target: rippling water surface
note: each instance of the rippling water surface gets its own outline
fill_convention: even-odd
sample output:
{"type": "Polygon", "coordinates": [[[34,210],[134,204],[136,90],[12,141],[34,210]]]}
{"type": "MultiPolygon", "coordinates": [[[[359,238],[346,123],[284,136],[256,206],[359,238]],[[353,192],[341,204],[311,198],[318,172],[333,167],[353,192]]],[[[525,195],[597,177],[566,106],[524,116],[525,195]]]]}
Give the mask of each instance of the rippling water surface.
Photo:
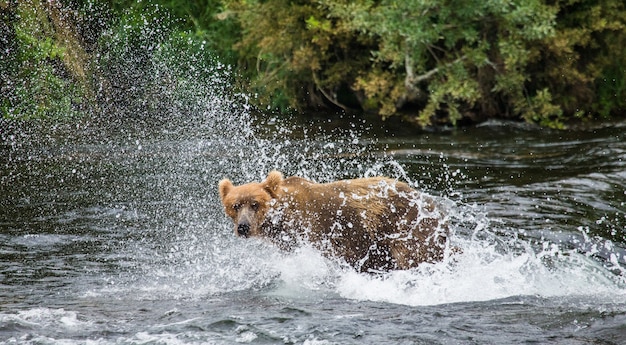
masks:
{"type": "Polygon", "coordinates": [[[255,119],[244,110],[234,113],[209,105],[192,118],[128,119],[105,123],[82,121],[68,125],[2,123],[0,210],[0,342],[34,344],[277,344],[502,344],[506,343],[619,344],[626,342],[626,250],[626,137],[623,124],[601,129],[559,132],[498,123],[444,133],[414,133],[373,128],[361,120],[255,119]],[[382,275],[360,274],[324,257],[310,247],[284,254],[264,242],[236,238],[219,202],[215,185],[225,176],[238,183],[261,179],[274,168],[323,182],[339,178],[383,174],[399,178],[441,199],[449,211],[454,243],[464,251],[446,262],[382,275]]]}
{"type": "Polygon", "coordinates": [[[171,94],[166,84],[156,100],[169,114],[129,114],[73,120],[69,123],[0,121],[0,343],[41,344],[381,344],[505,344],[510,343],[573,344],[621,344],[626,342],[626,135],[624,123],[605,128],[558,132],[499,122],[441,133],[422,133],[367,122],[361,119],[251,116],[245,97],[224,92],[223,85],[198,82],[171,94]],[[227,176],[237,184],[262,179],[273,168],[321,182],[382,174],[403,180],[439,198],[448,210],[453,244],[463,250],[443,262],[381,275],[359,274],[307,247],[285,254],[263,241],[236,238],[217,196],[217,181],[227,176]]]}

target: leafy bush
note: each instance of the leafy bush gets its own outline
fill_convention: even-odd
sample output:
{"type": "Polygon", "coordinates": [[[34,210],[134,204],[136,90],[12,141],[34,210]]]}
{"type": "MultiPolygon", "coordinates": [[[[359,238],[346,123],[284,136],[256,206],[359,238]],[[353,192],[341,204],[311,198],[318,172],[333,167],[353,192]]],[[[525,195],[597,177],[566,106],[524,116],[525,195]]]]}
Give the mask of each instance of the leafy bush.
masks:
{"type": "Polygon", "coordinates": [[[406,119],[424,126],[434,123],[455,123],[467,119],[477,121],[495,117],[519,119],[561,129],[570,119],[624,114],[624,48],[626,13],[623,2],[616,0],[572,0],[553,4],[543,0],[511,1],[507,0],[469,1],[452,0],[434,1],[311,0],[285,1],[224,0],[230,14],[235,14],[241,25],[242,37],[235,47],[251,77],[251,87],[262,95],[259,101],[278,106],[273,95],[289,100],[289,105],[296,108],[308,108],[333,104],[345,109],[358,107],[366,111],[377,111],[383,118],[400,114],[406,119]]]}
{"type": "Polygon", "coordinates": [[[47,8],[39,1],[21,1],[3,8],[3,22],[6,28],[2,38],[7,41],[8,48],[1,53],[3,62],[0,74],[3,80],[0,110],[4,118],[23,118],[66,117],[76,115],[87,91],[83,88],[85,74],[82,66],[84,55],[71,33],[59,27],[61,19],[57,17],[50,19],[56,9],[49,4],[47,8]]]}
{"type": "Polygon", "coordinates": [[[440,1],[342,0],[159,0],[143,1],[119,0],[66,0],[62,9],[59,2],[28,0],[0,2],[3,25],[0,38],[5,49],[0,52],[1,110],[4,117],[24,118],[71,115],[89,106],[130,116],[146,109],[155,113],[171,111],[156,95],[171,86],[180,86],[181,73],[191,73],[193,63],[183,63],[164,69],[162,65],[186,58],[203,66],[235,66],[230,75],[245,87],[253,102],[265,108],[312,110],[330,107],[378,113],[382,117],[399,116],[418,125],[453,124],[496,118],[516,119],[556,128],[565,128],[569,122],[624,117],[626,108],[626,6],[622,0],[569,0],[558,2],[543,0],[444,0],[440,1]]]}
{"type": "Polygon", "coordinates": [[[161,98],[160,92],[172,94],[167,88],[176,83],[177,77],[195,68],[197,78],[202,78],[200,71],[218,65],[216,58],[219,54],[223,61],[236,62],[232,47],[239,31],[234,22],[227,20],[219,20],[214,16],[222,10],[217,1],[118,1],[78,0],[59,2],[25,0],[0,3],[2,22],[0,38],[7,49],[2,49],[0,71],[1,83],[0,108],[4,117],[24,119],[53,117],[58,119],[94,111],[105,116],[115,115],[130,116],[152,113],[165,113],[173,111],[161,98]]]}
{"type": "Polygon", "coordinates": [[[626,6],[622,0],[571,0],[560,4],[555,36],[545,41],[542,51],[542,57],[538,64],[531,66],[531,72],[534,77],[534,84],[550,88],[555,104],[559,105],[568,118],[578,118],[586,120],[596,118],[604,119],[613,116],[625,117],[626,90],[624,86],[626,81],[626,6]]]}

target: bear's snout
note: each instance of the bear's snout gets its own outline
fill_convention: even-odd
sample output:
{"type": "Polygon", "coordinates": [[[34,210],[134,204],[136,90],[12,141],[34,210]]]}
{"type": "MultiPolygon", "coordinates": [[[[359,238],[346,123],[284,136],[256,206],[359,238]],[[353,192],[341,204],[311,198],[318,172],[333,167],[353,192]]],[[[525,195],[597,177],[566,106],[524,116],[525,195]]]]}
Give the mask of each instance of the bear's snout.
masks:
{"type": "Polygon", "coordinates": [[[240,236],[247,237],[250,231],[250,224],[248,223],[239,223],[237,227],[237,232],[240,236]]]}
{"type": "Polygon", "coordinates": [[[244,237],[249,237],[253,229],[254,224],[256,224],[254,221],[255,213],[247,206],[243,206],[240,210],[238,216],[236,220],[236,231],[237,235],[244,237]]]}

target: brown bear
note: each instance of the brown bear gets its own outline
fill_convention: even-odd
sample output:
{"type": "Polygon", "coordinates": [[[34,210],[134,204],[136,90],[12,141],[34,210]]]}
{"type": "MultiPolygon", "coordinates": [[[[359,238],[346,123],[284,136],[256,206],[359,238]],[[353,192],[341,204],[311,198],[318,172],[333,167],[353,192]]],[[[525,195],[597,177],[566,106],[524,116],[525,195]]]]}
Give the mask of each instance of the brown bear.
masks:
{"type": "Polygon", "coordinates": [[[419,263],[440,261],[443,257],[447,239],[447,228],[444,221],[444,214],[432,198],[411,188],[408,184],[384,177],[376,177],[345,180],[321,184],[299,177],[284,178],[279,171],[272,171],[262,183],[255,182],[234,186],[230,180],[224,179],[219,182],[219,192],[226,214],[232,218],[235,224],[234,234],[244,237],[265,237],[283,249],[291,249],[305,240],[328,256],[340,257],[356,269],[363,272],[373,272],[416,267],[419,263]]]}

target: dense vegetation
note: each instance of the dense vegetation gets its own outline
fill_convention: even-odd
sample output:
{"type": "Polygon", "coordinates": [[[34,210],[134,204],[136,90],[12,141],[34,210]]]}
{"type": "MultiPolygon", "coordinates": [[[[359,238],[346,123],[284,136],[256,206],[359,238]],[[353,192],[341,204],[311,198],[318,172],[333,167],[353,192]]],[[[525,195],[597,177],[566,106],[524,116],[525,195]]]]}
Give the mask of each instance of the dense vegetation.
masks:
{"type": "Polygon", "coordinates": [[[409,0],[405,1],[367,0],[196,0],[192,1],[160,0],[139,2],[126,0],[22,1],[0,1],[1,17],[0,110],[4,117],[19,118],[66,116],[94,109],[115,109],[133,114],[137,108],[150,108],[150,94],[177,83],[175,67],[165,77],[157,65],[188,56],[192,64],[233,66],[236,84],[255,97],[251,100],[264,108],[315,110],[323,108],[373,112],[385,118],[396,115],[421,126],[446,123],[457,124],[495,118],[517,119],[559,128],[573,121],[604,120],[626,116],[626,6],[622,0],[409,0]]]}

